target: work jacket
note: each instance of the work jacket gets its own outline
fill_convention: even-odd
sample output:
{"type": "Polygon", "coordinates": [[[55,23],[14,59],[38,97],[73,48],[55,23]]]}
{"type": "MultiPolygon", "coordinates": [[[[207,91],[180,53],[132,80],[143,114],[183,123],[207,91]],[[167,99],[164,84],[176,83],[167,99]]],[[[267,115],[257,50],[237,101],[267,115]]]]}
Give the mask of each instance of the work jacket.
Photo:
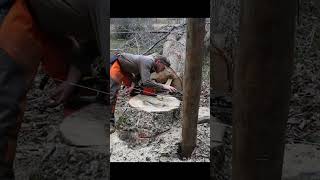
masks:
{"type": "Polygon", "coordinates": [[[151,77],[151,73],[155,72],[155,59],[151,56],[140,55],[136,55],[128,53],[121,53],[121,54],[118,59],[122,71],[128,74],[131,74],[133,78],[136,83],[141,80],[141,85],[144,86],[153,87],[158,89],[162,89],[162,85],[151,80],[150,75],[151,77]]]}

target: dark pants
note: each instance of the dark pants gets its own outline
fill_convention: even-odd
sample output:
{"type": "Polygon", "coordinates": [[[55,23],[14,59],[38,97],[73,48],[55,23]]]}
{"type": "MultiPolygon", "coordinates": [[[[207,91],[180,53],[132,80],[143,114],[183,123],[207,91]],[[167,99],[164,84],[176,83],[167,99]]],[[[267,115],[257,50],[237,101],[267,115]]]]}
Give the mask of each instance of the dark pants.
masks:
{"type": "Polygon", "coordinates": [[[118,82],[114,81],[111,77],[110,80],[110,96],[111,112],[111,117],[110,121],[113,123],[115,123],[114,115],[115,109],[118,93],[120,89],[121,86],[118,82]]]}

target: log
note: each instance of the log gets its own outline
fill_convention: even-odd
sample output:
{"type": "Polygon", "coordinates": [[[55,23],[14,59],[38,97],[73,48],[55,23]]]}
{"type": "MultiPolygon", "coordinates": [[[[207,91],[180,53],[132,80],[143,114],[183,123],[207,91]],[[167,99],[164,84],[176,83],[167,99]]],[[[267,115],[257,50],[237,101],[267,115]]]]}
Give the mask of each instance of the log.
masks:
{"type": "MultiPolygon", "coordinates": [[[[165,83],[168,79],[172,78],[173,79],[172,86],[176,88],[180,91],[183,91],[183,80],[184,68],[186,56],[186,33],[182,31],[177,31],[179,32],[175,31],[174,31],[167,37],[166,41],[163,46],[163,56],[167,57],[171,64],[171,70],[170,68],[166,69],[162,72],[153,74],[152,77],[156,82],[165,83]],[[178,33],[182,33],[182,35],[178,35],[180,34],[178,33]],[[171,71],[173,70],[174,72],[171,71]]],[[[203,50],[209,49],[210,41],[210,32],[208,28],[204,40],[205,44],[201,46],[205,49],[203,50]]]]}
{"type": "Polygon", "coordinates": [[[185,58],[186,48],[186,34],[184,33],[181,37],[176,33],[172,33],[167,37],[166,41],[163,46],[163,56],[167,57],[171,64],[171,68],[176,72],[179,77],[182,77],[183,75],[185,58]]]}
{"type": "MultiPolygon", "coordinates": [[[[181,91],[183,90],[183,80],[182,82],[184,67],[185,56],[186,50],[185,51],[186,38],[186,34],[184,33],[181,37],[176,33],[172,32],[169,36],[168,34],[166,41],[163,46],[163,56],[167,57],[171,64],[171,68],[167,68],[163,71],[159,73],[154,73],[151,75],[151,79],[155,80],[156,82],[163,83],[167,82],[168,79],[173,79],[172,86],[181,91]]],[[[152,54],[155,55],[157,54],[152,54]]]]}
{"type": "Polygon", "coordinates": [[[109,144],[109,139],[106,134],[104,127],[106,122],[106,117],[107,107],[101,104],[93,103],[66,117],[61,124],[60,129],[61,135],[65,142],[68,144],[79,147],[89,147],[91,146],[100,151],[102,149],[105,153],[108,148],[109,144]]]}
{"type": "Polygon", "coordinates": [[[156,81],[156,82],[164,84],[165,83],[170,79],[172,79],[171,85],[180,91],[184,90],[183,89],[183,85],[181,77],[179,77],[173,72],[167,69],[165,69],[165,70],[159,73],[152,73],[151,75],[151,79],[156,81]]]}
{"type": "Polygon", "coordinates": [[[180,101],[176,98],[169,95],[159,95],[156,97],[152,96],[140,95],[141,94],[138,95],[133,97],[129,100],[129,104],[130,106],[146,112],[166,112],[174,110],[179,108],[180,106],[180,101]]]}
{"type": "MultiPolygon", "coordinates": [[[[172,79],[172,81],[171,85],[180,91],[184,90],[183,89],[183,85],[182,78],[178,76],[176,72],[173,72],[170,68],[166,68],[165,70],[159,73],[152,73],[150,78],[155,81],[163,84],[167,82],[169,80],[167,79],[172,79]]],[[[154,57],[155,57],[159,55],[158,53],[154,53],[150,55],[154,57]]]]}
{"type": "Polygon", "coordinates": [[[149,141],[140,141],[140,138],[144,139],[145,137],[152,138],[171,129],[177,121],[181,119],[180,113],[181,109],[180,101],[174,97],[167,95],[158,95],[158,97],[149,96],[143,95],[137,95],[129,99],[128,104],[133,108],[121,107],[117,107],[115,113],[116,121],[119,127],[124,127],[124,131],[130,131],[135,138],[119,138],[123,141],[126,141],[130,147],[134,147],[136,143],[137,144],[143,145],[149,141]],[[128,126],[128,123],[132,125],[128,126]]]}

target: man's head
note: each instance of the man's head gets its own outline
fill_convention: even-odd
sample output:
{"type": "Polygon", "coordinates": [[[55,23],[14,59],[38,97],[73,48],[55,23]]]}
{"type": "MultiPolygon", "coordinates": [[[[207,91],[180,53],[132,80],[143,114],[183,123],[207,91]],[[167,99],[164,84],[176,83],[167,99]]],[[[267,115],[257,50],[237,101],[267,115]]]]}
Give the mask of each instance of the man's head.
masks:
{"type": "Polygon", "coordinates": [[[162,72],[165,68],[166,67],[170,67],[170,65],[171,65],[169,61],[166,57],[159,55],[161,56],[157,56],[155,59],[155,63],[156,65],[155,69],[156,73],[162,72]]]}

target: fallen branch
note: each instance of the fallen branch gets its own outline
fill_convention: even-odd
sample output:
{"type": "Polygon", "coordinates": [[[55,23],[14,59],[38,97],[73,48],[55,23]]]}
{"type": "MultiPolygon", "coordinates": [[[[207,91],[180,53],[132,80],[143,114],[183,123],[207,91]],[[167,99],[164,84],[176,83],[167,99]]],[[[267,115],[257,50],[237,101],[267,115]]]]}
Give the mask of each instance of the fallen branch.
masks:
{"type": "Polygon", "coordinates": [[[165,35],[160,39],[153,45],[145,52],[142,54],[145,55],[150,52],[153,48],[163,40],[169,36],[173,30],[179,27],[185,26],[187,24],[183,24],[179,26],[173,26],[166,35],[165,35]]]}

